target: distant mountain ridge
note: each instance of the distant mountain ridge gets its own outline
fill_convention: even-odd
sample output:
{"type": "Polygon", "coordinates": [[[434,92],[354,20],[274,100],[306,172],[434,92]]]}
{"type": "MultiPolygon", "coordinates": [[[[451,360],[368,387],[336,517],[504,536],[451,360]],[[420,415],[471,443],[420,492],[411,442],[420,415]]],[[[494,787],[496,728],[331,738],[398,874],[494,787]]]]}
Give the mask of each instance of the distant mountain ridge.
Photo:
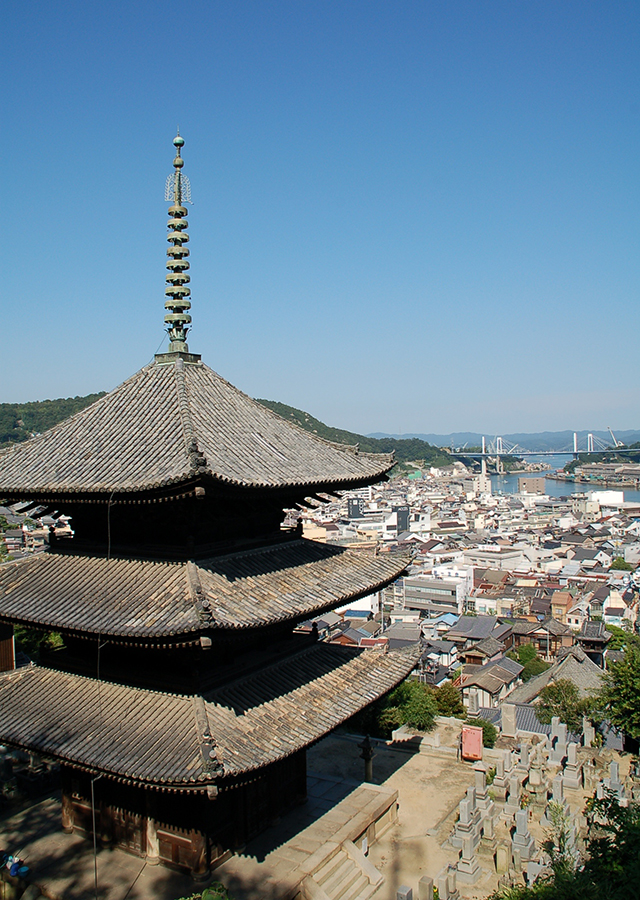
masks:
{"type": "MultiPolygon", "coordinates": [[[[505,433],[501,435],[504,441],[510,444],[518,444],[523,450],[538,451],[554,450],[572,452],[574,431],[567,431],[532,433],[505,433]]],[[[401,435],[392,435],[384,433],[373,433],[367,436],[378,439],[393,438],[397,440],[408,439],[420,439],[438,447],[446,447],[481,446],[483,434],[464,431],[445,435],[439,434],[424,434],[412,433],[401,435]]],[[[588,433],[601,440],[611,444],[611,437],[608,431],[577,431],[579,446],[584,449],[588,433]]],[[[614,431],[616,439],[628,445],[640,441],[640,430],[614,431]]],[[[484,433],[487,443],[494,439],[495,435],[484,433]]]]}

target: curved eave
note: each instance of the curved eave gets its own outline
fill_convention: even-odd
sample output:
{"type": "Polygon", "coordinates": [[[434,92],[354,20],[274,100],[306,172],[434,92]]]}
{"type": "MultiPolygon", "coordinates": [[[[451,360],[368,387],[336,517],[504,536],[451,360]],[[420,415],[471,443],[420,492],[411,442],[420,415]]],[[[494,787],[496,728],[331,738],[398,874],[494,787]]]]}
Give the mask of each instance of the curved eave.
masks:
{"type": "Polygon", "coordinates": [[[195,473],[191,470],[166,479],[148,482],[116,484],[108,483],[95,485],[75,484],[55,485],[51,484],[25,487],[0,487],[0,496],[3,502],[37,501],[42,503],[85,502],[100,502],[116,505],[120,503],[131,503],[131,494],[141,494],[133,502],[153,503],[171,501],[193,495],[195,484],[206,484],[207,480],[236,488],[274,492],[281,490],[304,490],[307,494],[330,491],[334,489],[346,490],[369,486],[378,482],[385,477],[395,464],[395,458],[385,455],[384,462],[373,470],[359,475],[349,474],[320,481],[295,480],[291,481],[251,481],[235,479],[205,468],[195,473]],[[153,496],[158,492],[168,492],[160,496],[153,496]]]}
{"type": "Polygon", "coordinates": [[[301,539],[287,543],[201,562],[177,563],[45,553],[0,565],[0,621],[53,630],[79,637],[109,639],[116,642],[154,647],[177,647],[198,644],[202,635],[223,639],[267,627],[292,626],[382,589],[399,577],[410,561],[409,556],[374,555],[367,551],[348,550],[301,539]]]}
{"type": "Polygon", "coordinates": [[[93,496],[174,490],[195,477],[250,489],[305,489],[364,485],[380,479],[394,465],[391,456],[360,453],[357,447],[339,446],[304,430],[248,397],[202,363],[190,365],[177,358],[173,364],[148,366],[96,402],[43,433],[0,452],[0,497],[37,498],[84,495],[93,496]]]}
{"type": "Polygon", "coordinates": [[[411,672],[418,657],[417,646],[400,651],[355,650],[318,643],[294,658],[284,661],[204,697],[187,697],[129,687],[33,666],[0,676],[0,741],[90,772],[99,772],[125,782],[167,790],[205,790],[207,786],[237,780],[309,746],[393,688],[411,672]],[[239,696],[246,707],[238,709],[236,705],[239,696]]]}

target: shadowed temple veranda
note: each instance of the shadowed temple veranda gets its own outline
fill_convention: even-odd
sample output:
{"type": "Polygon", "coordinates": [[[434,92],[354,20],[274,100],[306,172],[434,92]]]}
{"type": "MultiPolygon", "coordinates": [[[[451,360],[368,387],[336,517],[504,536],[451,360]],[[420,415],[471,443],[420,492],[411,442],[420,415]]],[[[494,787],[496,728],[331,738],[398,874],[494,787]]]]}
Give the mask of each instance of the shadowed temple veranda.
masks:
{"type": "Polygon", "coordinates": [[[182,170],[182,137],[175,137],[174,173],[166,180],[169,209],[165,315],[170,347],[127,381],[67,421],[0,454],[0,500],[71,517],[73,537],[51,541],[48,550],[1,566],[0,576],[0,741],[60,762],[63,788],[62,829],[93,833],[92,787],[98,839],[153,861],[177,865],[205,878],[212,864],[265,828],[276,816],[306,795],[306,748],[403,680],[415,663],[410,652],[342,647],[294,631],[299,623],[386,586],[400,574],[408,560],[305,541],[298,530],[283,527],[284,510],[336,491],[372,484],[385,477],[394,460],[316,438],[252,400],[205,365],[186,345],[191,316],[187,214],[190,186],[182,170]],[[12,628],[17,624],[62,634],[63,644],[36,664],[15,670],[12,628]]]}

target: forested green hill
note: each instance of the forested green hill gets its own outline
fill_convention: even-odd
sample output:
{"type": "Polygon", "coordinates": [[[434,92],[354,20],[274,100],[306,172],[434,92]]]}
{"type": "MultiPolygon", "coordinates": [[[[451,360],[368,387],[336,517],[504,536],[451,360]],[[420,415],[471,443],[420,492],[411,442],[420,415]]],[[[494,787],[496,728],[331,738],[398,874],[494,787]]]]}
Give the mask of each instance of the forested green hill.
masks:
{"type": "Polygon", "coordinates": [[[20,404],[4,403],[0,404],[0,446],[9,443],[23,441],[35,434],[43,432],[97,400],[105,392],[101,392],[87,396],[52,400],[34,401],[20,404]]]}
{"type": "Polygon", "coordinates": [[[448,465],[454,461],[447,452],[420,439],[373,438],[328,426],[306,412],[276,401],[258,399],[258,402],[271,409],[283,418],[294,421],[299,426],[327,440],[348,444],[358,444],[362,451],[377,453],[389,453],[394,452],[399,463],[423,461],[425,465],[448,465]]]}

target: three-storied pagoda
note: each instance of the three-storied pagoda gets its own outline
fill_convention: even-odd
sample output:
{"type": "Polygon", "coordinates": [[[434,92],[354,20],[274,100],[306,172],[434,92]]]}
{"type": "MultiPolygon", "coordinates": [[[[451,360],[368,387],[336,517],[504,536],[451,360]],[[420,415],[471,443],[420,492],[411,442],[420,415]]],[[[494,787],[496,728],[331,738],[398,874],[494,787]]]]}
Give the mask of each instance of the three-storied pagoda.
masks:
{"type": "Polygon", "coordinates": [[[24,502],[71,516],[74,538],[51,542],[48,551],[0,566],[0,627],[20,624],[63,634],[64,646],[34,665],[0,675],[0,741],[59,760],[63,774],[63,828],[92,832],[92,787],[100,839],[154,860],[184,866],[200,877],[229,849],[241,845],[289,805],[306,796],[306,748],[401,681],[415,664],[411,653],[334,646],[294,632],[297,624],[388,585],[408,561],[304,540],[297,529],[283,529],[284,510],[320,494],[372,484],[384,477],[394,460],[325,441],[284,420],[236,389],[190,353],[186,342],[190,304],[187,220],[188,181],[182,172],[182,137],[176,136],[175,174],[168,179],[169,218],[166,302],[170,348],[120,386],[62,424],[0,454],[0,497],[5,503],[24,502]]]}

